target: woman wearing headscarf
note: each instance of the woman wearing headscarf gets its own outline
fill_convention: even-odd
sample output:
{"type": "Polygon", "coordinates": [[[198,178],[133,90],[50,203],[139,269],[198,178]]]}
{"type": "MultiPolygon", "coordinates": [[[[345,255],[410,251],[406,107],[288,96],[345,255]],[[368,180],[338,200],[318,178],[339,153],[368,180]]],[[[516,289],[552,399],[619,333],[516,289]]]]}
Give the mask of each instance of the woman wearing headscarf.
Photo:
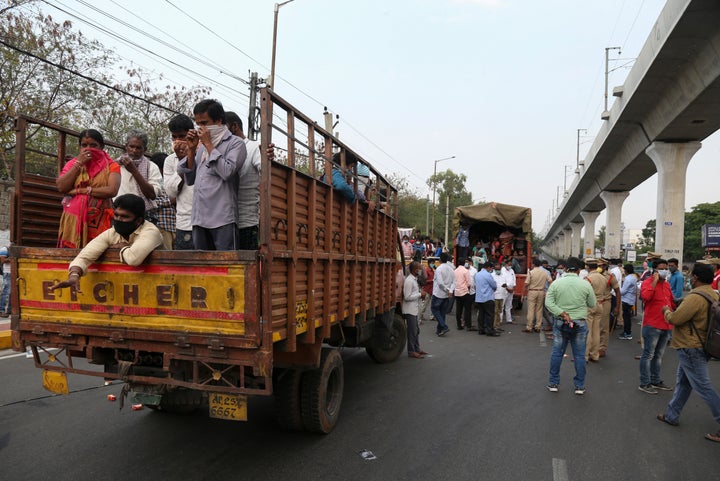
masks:
{"type": "Polygon", "coordinates": [[[104,140],[101,133],[93,129],[87,129],[80,133],[79,139],[80,153],[64,166],[56,182],[59,191],[65,195],[62,202],[63,208],[59,230],[58,247],[73,248],[83,248],[91,240],[111,226],[113,216],[112,197],[116,196],[120,185],[120,166],[104,150],[104,140]]]}

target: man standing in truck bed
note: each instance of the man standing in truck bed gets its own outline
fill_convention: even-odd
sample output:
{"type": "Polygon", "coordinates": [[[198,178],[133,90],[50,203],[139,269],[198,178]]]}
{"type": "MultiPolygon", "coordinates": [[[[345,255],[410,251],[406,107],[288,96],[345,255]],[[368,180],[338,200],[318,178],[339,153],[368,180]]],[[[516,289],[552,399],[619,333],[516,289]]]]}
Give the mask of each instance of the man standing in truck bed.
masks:
{"type": "Polygon", "coordinates": [[[203,100],[194,106],[194,119],[199,129],[189,131],[187,135],[188,155],[178,163],[178,173],[185,176],[188,185],[194,185],[192,213],[193,244],[197,250],[236,250],[238,246],[238,234],[236,224],[238,172],[243,167],[247,153],[246,146],[242,139],[232,135],[224,124],[225,112],[220,102],[213,100],[203,100]]]}

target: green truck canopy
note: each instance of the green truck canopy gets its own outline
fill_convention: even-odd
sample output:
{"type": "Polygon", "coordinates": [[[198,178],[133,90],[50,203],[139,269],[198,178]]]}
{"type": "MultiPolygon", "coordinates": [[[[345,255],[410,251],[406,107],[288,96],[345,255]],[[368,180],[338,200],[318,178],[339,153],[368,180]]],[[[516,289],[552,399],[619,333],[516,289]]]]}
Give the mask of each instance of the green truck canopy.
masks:
{"type": "Polygon", "coordinates": [[[470,224],[478,222],[490,222],[520,230],[525,234],[530,234],[532,227],[532,218],[531,209],[527,207],[518,206],[493,202],[459,207],[455,207],[455,213],[453,221],[455,232],[458,231],[460,223],[463,222],[470,224]]]}

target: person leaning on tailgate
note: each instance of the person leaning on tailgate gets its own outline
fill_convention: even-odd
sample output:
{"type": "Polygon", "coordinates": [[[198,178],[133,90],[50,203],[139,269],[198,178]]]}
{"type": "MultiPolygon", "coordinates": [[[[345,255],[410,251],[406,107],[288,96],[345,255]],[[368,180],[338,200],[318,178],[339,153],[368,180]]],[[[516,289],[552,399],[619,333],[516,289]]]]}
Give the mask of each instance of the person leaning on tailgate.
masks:
{"type": "Polygon", "coordinates": [[[80,293],[80,277],[87,273],[88,266],[96,261],[108,248],[119,248],[119,259],[122,263],[133,266],[140,265],[151,252],[162,245],[163,239],[159,230],[153,223],[144,221],[145,203],[141,197],[133,194],[125,194],[116,198],[113,204],[114,210],[113,226],[91,241],[75,258],[70,264],[68,277],[65,281],[59,282],[52,286],[51,290],[68,287],[72,287],[80,293]]]}

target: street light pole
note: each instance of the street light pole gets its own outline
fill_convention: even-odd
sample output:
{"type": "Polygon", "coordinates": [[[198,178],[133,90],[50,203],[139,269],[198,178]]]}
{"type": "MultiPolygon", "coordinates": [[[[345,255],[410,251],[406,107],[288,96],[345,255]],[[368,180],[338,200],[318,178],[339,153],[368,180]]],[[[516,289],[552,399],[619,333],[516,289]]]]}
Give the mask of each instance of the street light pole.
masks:
{"type": "Polygon", "coordinates": [[[274,8],[274,14],[273,37],[272,49],[271,68],[271,72],[269,81],[268,86],[274,89],[275,69],[276,49],[277,27],[278,19],[278,15],[280,7],[295,0],[286,0],[285,2],[279,3],[275,3],[274,8]]]}
{"type": "MultiPolygon", "coordinates": [[[[453,156],[441,159],[435,160],[434,163],[433,186],[432,214],[431,235],[431,240],[435,241],[434,236],[435,214],[436,190],[436,185],[437,163],[441,161],[448,160],[455,158],[454,154],[453,156]]],[[[447,242],[447,239],[444,240],[447,242]]]]}
{"type": "Polygon", "coordinates": [[[609,65],[609,50],[620,50],[622,47],[605,47],[605,81],[604,104],[604,110],[601,115],[601,119],[605,120],[609,119],[610,115],[608,108],[608,87],[609,65]]]}
{"type": "MultiPolygon", "coordinates": [[[[580,165],[581,165],[579,157],[580,157],[579,151],[580,141],[580,132],[583,131],[586,135],[587,133],[587,129],[577,129],[576,160],[576,173],[580,175],[580,165]]],[[[581,164],[584,165],[584,162],[581,164]]]]}

